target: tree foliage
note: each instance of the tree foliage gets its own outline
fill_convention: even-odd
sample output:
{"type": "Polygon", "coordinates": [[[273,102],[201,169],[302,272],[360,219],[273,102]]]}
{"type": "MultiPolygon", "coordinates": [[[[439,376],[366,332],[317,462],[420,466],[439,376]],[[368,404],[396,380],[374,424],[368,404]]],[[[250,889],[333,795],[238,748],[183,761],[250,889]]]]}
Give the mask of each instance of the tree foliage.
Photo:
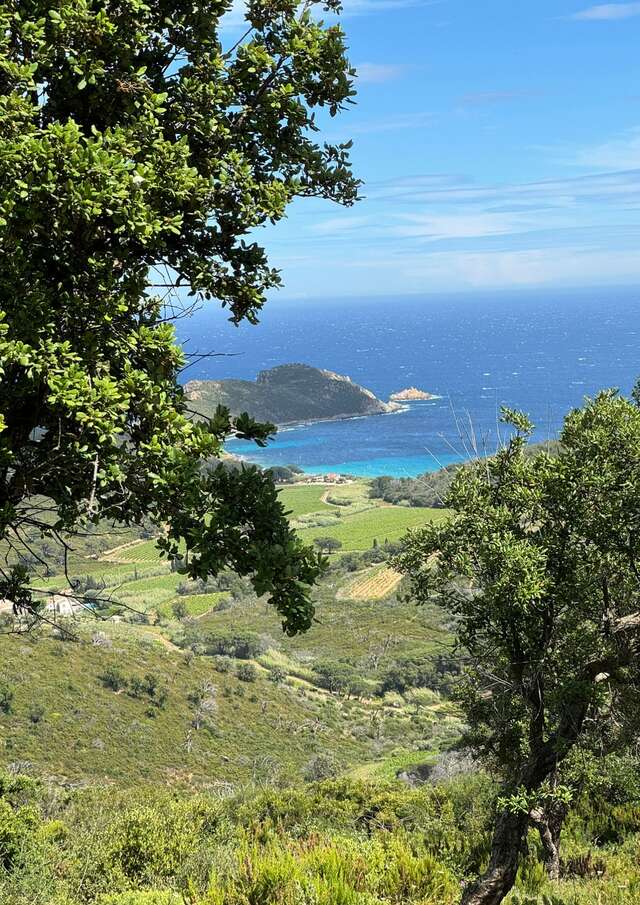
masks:
{"type": "Polygon", "coordinates": [[[613,392],[604,392],[567,416],[558,454],[524,455],[531,425],[520,413],[505,412],[505,418],[517,431],[515,438],[493,458],[458,471],[446,503],[456,512],[446,523],[430,525],[414,534],[397,565],[410,576],[414,592],[421,603],[435,598],[456,616],[461,651],[469,658],[459,695],[476,744],[504,777],[503,808],[496,821],[492,858],[486,875],[467,892],[466,903],[499,903],[513,883],[529,820],[535,810],[564,795],[554,784],[559,771],[581,744],[602,751],[623,749],[636,735],[640,701],[638,650],[640,643],[640,532],[638,528],[638,500],[640,496],[640,408],[613,392]]]}
{"type": "Polygon", "coordinates": [[[314,538],[314,543],[318,550],[324,553],[334,553],[338,551],[342,548],[342,542],[339,540],[330,536],[323,536],[314,538]]]}
{"type": "MultiPolygon", "coordinates": [[[[255,470],[202,469],[202,461],[217,457],[230,434],[265,444],[273,428],[220,408],[211,421],[193,423],[177,380],[186,358],[176,342],[171,320],[191,301],[215,299],[228,308],[231,320],[256,322],[267,292],[281,281],[259,244],[246,237],[258,226],[281,219],[295,196],[318,196],[349,204],[357,197],[357,184],[350,172],[347,146],[320,145],[315,139],[317,107],[335,115],[352,98],[352,82],[341,29],[318,21],[311,4],[288,0],[249,0],[242,39],[224,46],[224,15],[232,4],[210,0],[59,0],[0,3],[0,536],[18,552],[30,529],[61,535],[103,518],[137,524],[147,515],[167,529],[163,547],[171,556],[186,542],[190,578],[206,577],[228,564],[242,574],[253,573],[257,593],[270,593],[288,632],[309,627],[312,613],[305,589],[318,573],[317,557],[299,545],[288,527],[271,481],[255,470]]],[[[5,573],[2,594],[29,606],[23,572],[5,573]]]]}

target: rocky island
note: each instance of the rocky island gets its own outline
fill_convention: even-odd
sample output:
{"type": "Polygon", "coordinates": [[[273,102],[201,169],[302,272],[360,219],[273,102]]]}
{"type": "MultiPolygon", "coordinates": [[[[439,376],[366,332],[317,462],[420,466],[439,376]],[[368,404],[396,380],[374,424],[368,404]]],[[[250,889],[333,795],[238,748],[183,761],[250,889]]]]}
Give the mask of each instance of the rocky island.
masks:
{"type": "Polygon", "coordinates": [[[303,364],[286,364],[259,373],[255,381],[230,379],[220,380],[192,380],[185,385],[185,393],[193,410],[206,417],[212,416],[218,404],[226,405],[233,414],[247,412],[258,421],[267,421],[282,426],[311,421],[338,420],[367,415],[386,414],[402,409],[398,401],[385,402],[377,398],[370,390],[355,383],[349,377],[303,364]]]}
{"type": "Polygon", "coordinates": [[[395,402],[426,401],[438,398],[437,396],[428,392],[419,389],[415,387],[410,387],[394,393],[390,397],[390,401],[395,402]]]}

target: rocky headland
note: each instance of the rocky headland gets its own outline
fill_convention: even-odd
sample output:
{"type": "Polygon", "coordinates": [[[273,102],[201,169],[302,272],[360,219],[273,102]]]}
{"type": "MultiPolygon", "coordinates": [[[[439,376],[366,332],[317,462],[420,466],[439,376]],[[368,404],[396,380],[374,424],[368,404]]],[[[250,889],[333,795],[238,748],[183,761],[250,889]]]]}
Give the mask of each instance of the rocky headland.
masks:
{"type": "Polygon", "coordinates": [[[206,417],[212,417],[218,404],[226,405],[234,415],[246,411],[258,421],[268,421],[280,426],[323,420],[338,420],[371,415],[391,413],[402,409],[400,402],[393,399],[385,403],[368,389],[354,382],[347,376],[301,364],[286,364],[259,373],[255,381],[229,379],[225,380],[192,380],[185,385],[185,393],[192,409],[206,417]]]}

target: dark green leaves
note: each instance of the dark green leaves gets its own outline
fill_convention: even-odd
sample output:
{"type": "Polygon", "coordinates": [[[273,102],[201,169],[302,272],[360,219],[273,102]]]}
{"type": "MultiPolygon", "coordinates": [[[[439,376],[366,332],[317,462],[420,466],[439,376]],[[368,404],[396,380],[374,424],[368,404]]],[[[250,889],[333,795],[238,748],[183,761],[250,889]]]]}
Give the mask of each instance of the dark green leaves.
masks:
{"type": "Polygon", "coordinates": [[[352,100],[353,88],[341,30],[325,26],[293,0],[248,4],[248,34],[243,42],[225,49],[220,20],[229,5],[213,0],[56,1],[0,5],[0,312],[0,535],[15,538],[24,517],[37,527],[38,514],[25,514],[33,497],[49,500],[58,530],[71,533],[86,520],[110,519],[134,524],[150,513],[160,528],[169,525],[169,545],[187,543],[193,574],[206,575],[231,562],[240,573],[254,573],[259,592],[271,594],[289,632],[307,627],[312,615],[306,592],[318,573],[317,557],[296,543],[268,480],[250,472],[233,477],[203,469],[203,463],[220,457],[224,440],[233,435],[265,445],[274,428],[220,410],[209,424],[193,424],[176,380],[185,361],[162,314],[167,301],[173,314],[185,307],[185,293],[227,305],[232,320],[256,322],[267,292],[281,282],[261,246],[246,237],[263,223],[280,221],[295,196],[315,195],[350,204],[358,194],[345,147],[324,147],[315,142],[314,109],[324,106],[334,113],[352,100]]]}

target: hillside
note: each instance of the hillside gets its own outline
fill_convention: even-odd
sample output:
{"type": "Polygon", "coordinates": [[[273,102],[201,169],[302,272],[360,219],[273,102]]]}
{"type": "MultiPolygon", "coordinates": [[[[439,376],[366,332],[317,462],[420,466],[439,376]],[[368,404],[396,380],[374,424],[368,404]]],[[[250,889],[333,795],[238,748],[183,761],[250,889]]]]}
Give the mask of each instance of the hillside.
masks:
{"type": "Polygon", "coordinates": [[[195,411],[209,417],[219,404],[227,406],[234,415],[245,411],[258,420],[282,425],[313,420],[331,420],[366,415],[383,414],[397,410],[398,404],[382,402],[369,390],[355,383],[348,377],[302,364],[286,364],[259,373],[255,381],[239,380],[194,380],[185,384],[185,393],[195,411]]]}
{"type": "MultiPolygon", "coordinates": [[[[113,549],[103,549],[110,535],[99,537],[103,550],[80,547],[70,560],[70,573],[95,601],[95,618],[78,609],[74,618],[51,617],[58,627],[45,625],[36,635],[0,635],[3,670],[0,697],[7,692],[11,702],[1,715],[0,764],[26,766],[34,774],[80,784],[108,783],[126,787],[147,783],[235,789],[249,784],[300,783],[314,767],[316,759],[328,755],[329,770],[393,778],[398,772],[432,759],[459,736],[460,722],[443,697],[447,676],[435,669],[450,640],[439,611],[420,609],[397,598],[399,576],[386,567],[385,541],[394,542],[410,527],[445,515],[442,511],[389,506],[370,499],[365,481],[328,489],[321,486],[284,487],[280,492],[293,524],[307,541],[326,535],[341,540],[345,557],[333,556],[331,570],[316,591],[317,622],[307,635],[287,639],[273,610],[253,594],[248,582],[227,573],[206,584],[187,581],[160,558],[154,541],[112,535],[113,549]],[[418,694],[424,697],[420,710],[415,706],[418,694]]],[[[69,591],[65,576],[58,574],[40,580],[43,590],[69,591]]]]}
{"type": "MultiPolygon", "coordinates": [[[[71,555],[70,571],[95,597],[95,617],[81,612],[24,635],[0,634],[0,901],[9,905],[172,905],[182,900],[198,905],[457,905],[460,886],[486,863],[496,786],[454,749],[464,727],[448,698],[458,668],[447,618],[438,607],[413,605],[387,559],[406,528],[447,517],[446,510],[392,505],[370,497],[370,483],[362,481],[334,487],[298,485],[279,490],[293,525],[308,540],[327,535],[343,542],[315,594],[318,620],[305,636],[284,637],[276,613],[241,580],[227,572],[209,583],[188,582],[160,559],[154,541],[117,532],[99,534],[71,555]]],[[[639,887],[640,811],[623,764],[614,763],[599,781],[597,801],[581,798],[565,831],[562,880],[548,881],[533,834],[508,905],[634,905],[639,887]]],[[[42,579],[42,588],[63,590],[66,578],[59,574],[42,579]]]]}

